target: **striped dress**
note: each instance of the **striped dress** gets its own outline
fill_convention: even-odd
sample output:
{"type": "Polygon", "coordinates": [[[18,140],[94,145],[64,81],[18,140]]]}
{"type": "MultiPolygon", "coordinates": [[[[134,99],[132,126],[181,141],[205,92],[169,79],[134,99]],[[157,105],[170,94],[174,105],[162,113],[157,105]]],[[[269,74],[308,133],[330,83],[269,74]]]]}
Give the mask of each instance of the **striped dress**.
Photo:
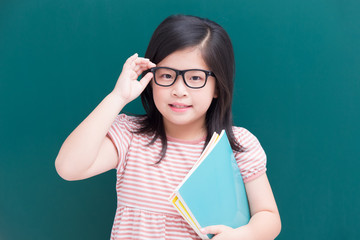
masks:
{"type": "MultiPolygon", "coordinates": [[[[176,210],[168,201],[169,196],[185,176],[199,157],[203,149],[205,139],[194,141],[183,141],[178,139],[168,138],[168,146],[165,158],[158,164],[153,164],[158,160],[161,149],[161,142],[158,138],[153,145],[147,145],[153,137],[141,134],[134,134],[132,130],[139,129],[138,124],[134,122],[135,117],[120,114],[110,128],[108,135],[118,150],[119,162],[117,169],[117,181],[116,185],[117,197],[117,208],[111,235],[111,240],[120,239],[199,239],[197,235],[176,210]]],[[[244,128],[234,127],[234,134],[239,143],[246,148],[245,152],[235,154],[244,182],[248,182],[266,172],[266,156],[257,138],[244,128]]]]}

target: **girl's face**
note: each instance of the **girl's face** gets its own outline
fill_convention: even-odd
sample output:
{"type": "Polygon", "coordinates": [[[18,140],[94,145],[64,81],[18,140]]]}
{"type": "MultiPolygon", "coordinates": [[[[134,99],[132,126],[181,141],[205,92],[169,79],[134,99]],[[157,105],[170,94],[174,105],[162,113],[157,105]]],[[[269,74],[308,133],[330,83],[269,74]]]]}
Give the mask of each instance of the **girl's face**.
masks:
{"type": "MultiPolygon", "coordinates": [[[[167,87],[159,86],[152,80],[153,98],[156,106],[163,117],[165,130],[167,135],[178,138],[189,139],[199,138],[206,135],[205,120],[206,113],[213,99],[217,97],[215,77],[211,76],[208,76],[206,84],[204,87],[197,89],[193,89],[186,86],[181,75],[179,75],[173,85],[167,87]]],[[[159,67],[169,67],[178,70],[196,69],[211,70],[205,63],[198,48],[194,47],[176,51],[169,55],[156,65],[159,67]]]]}

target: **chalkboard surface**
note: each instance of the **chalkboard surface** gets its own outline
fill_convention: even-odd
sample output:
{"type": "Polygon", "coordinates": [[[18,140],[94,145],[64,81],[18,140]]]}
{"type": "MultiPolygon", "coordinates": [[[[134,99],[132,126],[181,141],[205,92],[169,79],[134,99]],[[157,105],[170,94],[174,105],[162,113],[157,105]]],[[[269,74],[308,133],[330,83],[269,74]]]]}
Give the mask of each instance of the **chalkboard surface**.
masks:
{"type": "MultiPolygon", "coordinates": [[[[360,1],[308,0],[251,1],[247,0],[168,1],[62,0],[4,0],[0,4],[0,240],[38,239],[67,240],[78,239],[109,239],[116,206],[115,170],[83,181],[66,182],[57,175],[54,166],[55,156],[66,137],[112,89],[126,58],[136,52],[143,56],[153,30],[168,15],[178,13],[191,14],[209,18],[221,24],[228,32],[233,42],[236,60],[236,85],[233,107],[235,125],[246,127],[258,137],[268,156],[268,173],[281,215],[283,227],[279,240],[327,239],[360,239],[359,173],[360,163],[359,145],[360,127],[360,1]]],[[[143,113],[140,100],[127,105],[126,112],[143,113]]]]}

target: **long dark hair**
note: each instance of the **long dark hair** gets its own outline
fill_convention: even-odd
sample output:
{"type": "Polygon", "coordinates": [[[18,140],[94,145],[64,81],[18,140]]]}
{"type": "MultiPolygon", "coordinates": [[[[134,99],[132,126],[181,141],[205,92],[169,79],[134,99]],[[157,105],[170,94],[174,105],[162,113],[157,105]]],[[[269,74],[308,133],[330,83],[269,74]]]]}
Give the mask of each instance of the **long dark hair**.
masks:
{"type": "MultiPolygon", "coordinates": [[[[154,32],[148,46],[145,57],[150,59],[153,63],[157,64],[173,52],[190,47],[199,47],[204,61],[216,77],[217,98],[214,98],[206,114],[206,124],[207,134],[205,142],[205,147],[212,135],[215,131],[219,133],[225,128],[232,148],[237,151],[242,151],[242,146],[235,140],[232,128],[233,122],[231,108],[234,82],[235,65],[233,49],[231,41],[226,31],[218,24],[210,20],[198,17],[186,15],[172,15],[164,20],[157,28],[154,32]]],[[[140,133],[153,134],[153,140],[148,144],[152,144],[160,137],[162,144],[162,149],[159,162],[165,156],[167,147],[167,140],[164,128],[162,116],[155,106],[151,85],[149,84],[141,95],[142,103],[146,112],[145,116],[138,119],[141,127],[138,131],[140,133]]]]}

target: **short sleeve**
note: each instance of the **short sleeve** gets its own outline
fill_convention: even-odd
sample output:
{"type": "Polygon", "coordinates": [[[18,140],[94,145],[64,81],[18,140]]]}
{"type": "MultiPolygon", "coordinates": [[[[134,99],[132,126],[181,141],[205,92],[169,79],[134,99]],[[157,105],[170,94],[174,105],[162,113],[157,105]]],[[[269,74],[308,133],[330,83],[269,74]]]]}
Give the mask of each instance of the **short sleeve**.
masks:
{"type": "Polygon", "coordinates": [[[266,172],[266,168],[267,158],[265,153],[260,143],[256,137],[251,133],[247,129],[239,127],[234,127],[233,130],[235,137],[238,142],[243,148],[243,152],[235,152],[235,157],[241,172],[243,179],[245,183],[250,181],[258,177],[266,172]]]}
{"type": "Polygon", "coordinates": [[[107,135],[112,141],[117,151],[119,159],[119,163],[117,167],[117,169],[124,164],[126,157],[133,135],[133,127],[132,117],[130,117],[124,114],[121,114],[116,117],[109,130],[107,135]]]}

